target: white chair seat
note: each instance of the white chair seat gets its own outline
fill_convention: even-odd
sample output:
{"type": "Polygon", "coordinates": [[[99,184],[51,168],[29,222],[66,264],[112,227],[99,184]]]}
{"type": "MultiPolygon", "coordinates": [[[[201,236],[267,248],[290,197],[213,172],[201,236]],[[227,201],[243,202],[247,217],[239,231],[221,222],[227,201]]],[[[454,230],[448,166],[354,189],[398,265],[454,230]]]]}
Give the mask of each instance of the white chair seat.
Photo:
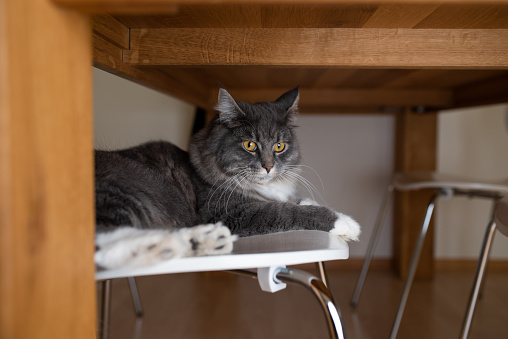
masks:
{"type": "Polygon", "coordinates": [[[193,272],[251,269],[265,267],[294,265],[334,260],[347,259],[349,255],[349,248],[347,242],[326,232],[307,230],[300,230],[247,237],[238,239],[234,244],[233,253],[224,255],[182,258],[147,267],[129,268],[124,268],[112,270],[104,270],[96,272],[96,281],[128,277],[193,272]]]}
{"type": "Polygon", "coordinates": [[[453,189],[467,191],[496,192],[500,194],[508,194],[508,179],[496,181],[481,181],[449,174],[436,172],[414,171],[415,172],[401,173],[396,173],[393,178],[392,182],[396,189],[401,191],[425,189],[453,189]]]}

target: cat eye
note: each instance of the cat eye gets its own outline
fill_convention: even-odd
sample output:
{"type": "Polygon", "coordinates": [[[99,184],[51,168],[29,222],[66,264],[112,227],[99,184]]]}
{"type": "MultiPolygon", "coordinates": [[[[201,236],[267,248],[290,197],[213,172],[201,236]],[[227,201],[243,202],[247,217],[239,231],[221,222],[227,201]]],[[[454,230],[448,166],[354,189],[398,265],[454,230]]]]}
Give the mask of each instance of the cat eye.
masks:
{"type": "Polygon", "coordinates": [[[251,152],[255,151],[257,148],[257,144],[252,141],[247,140],[243,142],[243,144],[244,148],[248,151],[251,152]]]}
{"type": "Polygon", "coordinates": [[[282,152],[285,148],[285,144],[284,142],[280,142],[274,145],[274,150],[277,152],[282,152]]]}

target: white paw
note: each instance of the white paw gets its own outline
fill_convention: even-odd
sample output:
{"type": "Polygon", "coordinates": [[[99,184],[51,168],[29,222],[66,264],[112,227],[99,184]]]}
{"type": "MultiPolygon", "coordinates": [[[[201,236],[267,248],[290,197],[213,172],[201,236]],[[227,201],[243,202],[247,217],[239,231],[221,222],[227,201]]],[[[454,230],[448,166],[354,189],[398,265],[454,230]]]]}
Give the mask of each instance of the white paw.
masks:
{"type": "Polygon", "coordinates": [[[150,265],[163,261],[183,256],[186,254],[190,245],[186,243],[174,232],[166,230],[142,230],[129,227],[117,229],[111,232],[96,235],[96,245],[98,249],[95,253],[94,258],[97,265],[104,268],[135,267],[150,265]]]}
{"type": "Polygon", "coordinates": [[[342,213],[336,212],[337,218],[335,222],[334,227],[330,232],[332,234],[338,236],[343,239],[347,241],[359,241],[359,236],[361,232],[359,224],[355,220],[348,216],[342,213]]]}
{"type": "Polygon", "coordinates": [[[216,224],[199,225],[194,227],[178,230],[192,245],[193,255],[199,256],[208,255],[226,254],[231,252],[233,248],[233,242],[239,237],[231,234],[230,229],[220,222],[216,224]]]}
{"type": "Polygon", "coordinates": [[[305,198],[303,199],[299,202],[299,205],[318,206],[320,206],[317,202],[313,200],[308,198],[305,198]]]}
{"type": "Polygon", "coordinates": [[[111,232],[97,234],[96,241],[97,250],[94,257],[96,265],[108,269],[124,267],[136,267],[156,264],[160,262],[183,257],[223,254],[232,252],[233,242],[238,238],[232,235],[228,228],[219,223],[185,228],[173,231],[165,230],[142,230],[129,227],[118,228],[111,232]]]}

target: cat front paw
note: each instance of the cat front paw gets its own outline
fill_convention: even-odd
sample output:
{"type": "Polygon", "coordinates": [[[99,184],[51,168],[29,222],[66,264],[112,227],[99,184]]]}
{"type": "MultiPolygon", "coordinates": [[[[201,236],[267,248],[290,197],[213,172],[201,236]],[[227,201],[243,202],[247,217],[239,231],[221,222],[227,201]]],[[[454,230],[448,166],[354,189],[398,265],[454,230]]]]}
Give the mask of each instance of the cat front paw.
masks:
{"type": "Polygon", "coordinates": [[[198,256],[213,255],[226,254],[231,252],[233,248],[233,242],[238,238],[236,235],[232,235],[230,229],[219,222],[220,223],[212,224],[200,225],[190,228],[181,230],[190,243],[192,249],[193,255],[198,256]]]}
{"type": "Polygon", "coordinates": [[[359,241],[359,236],[361,232],[360,226],[355,220],[348,216],[342,213],[336,212],[337,218],[334,224],[334,228],[330,232],[330,233],[339,237],[346,241],[359,241]]]}
{"type": "Polygon", "coordinates": [[[143,230],[130,227],[123,227],[107,233],[96,235],[96,251],[94,256],[95,262],[100,268],[111,269],[125,267],[137,267],[151,265],[168,260],[183,256],[188,250],[189,246],[182,241],[175,232],[164,230],[143,230]]]}
{"type": "Polygon", "coordinates": [[[165,261],[184,257],[225,254],[230,253],[233,248],[233,242],[238,238],[232,234],[228,228],[219,223],[215,224],[202,225],[170,231],[157,229],[143,230],[127,227],[119,228],[111,232],[96,235],[96,243],[95,262],[100,268],[111,269],[125,267],[137,267],[151,265],[165,261]]]}

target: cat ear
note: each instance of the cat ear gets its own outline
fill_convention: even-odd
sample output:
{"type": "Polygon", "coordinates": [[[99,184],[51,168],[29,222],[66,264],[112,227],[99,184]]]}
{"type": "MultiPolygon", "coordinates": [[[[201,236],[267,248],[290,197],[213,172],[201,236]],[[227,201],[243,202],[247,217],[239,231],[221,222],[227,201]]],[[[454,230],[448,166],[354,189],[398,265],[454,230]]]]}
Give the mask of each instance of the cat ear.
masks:
{"type": "Polygon", "coordinates": [[[299,91],[299,85],[297,87],[285,93],[276,100],[276,103],[280,105],[284,110],[289,123],[293,123],[296,119],[298,113],[299,91]]]}
{"type": "Polygon", "coordinates": [[[219,123],[230,123],[239,118],[245,116],[245,113],[241,109],[236,101],[226,89],[221,86],[219,90],[218,102],[215,108],[219,113],[219,123]]]}

